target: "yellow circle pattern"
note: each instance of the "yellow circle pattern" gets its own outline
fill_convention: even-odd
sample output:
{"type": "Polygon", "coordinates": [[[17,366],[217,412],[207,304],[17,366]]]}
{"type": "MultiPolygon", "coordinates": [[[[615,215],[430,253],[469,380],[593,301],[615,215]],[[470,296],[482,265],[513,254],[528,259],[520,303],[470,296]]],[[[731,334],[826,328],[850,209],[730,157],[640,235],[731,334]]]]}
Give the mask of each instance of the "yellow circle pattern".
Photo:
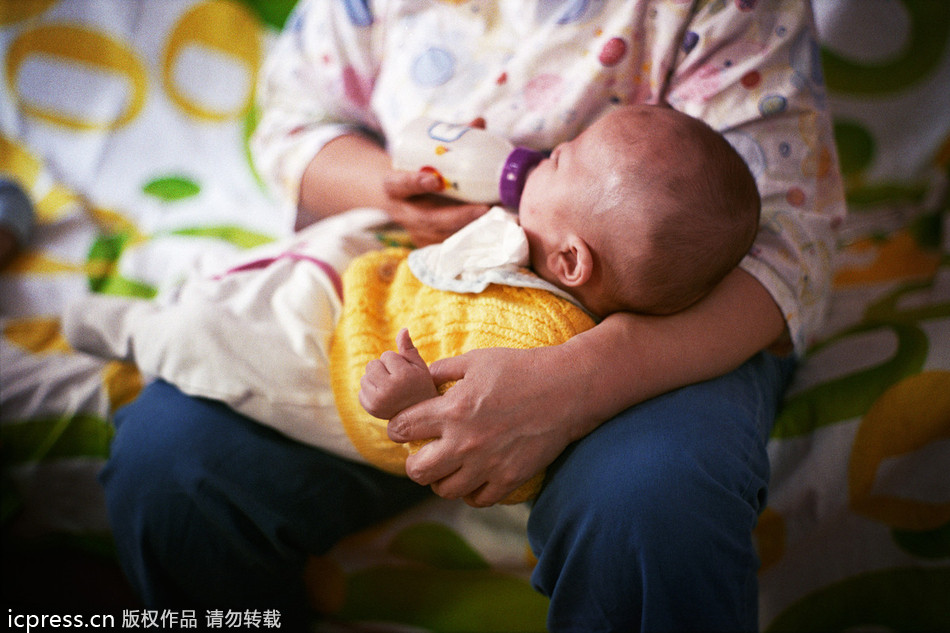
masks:
{"type": "Polygon", "coordinates": [[[262,45],[260,39],[260,27],[254,16],[240,5],[216,0],[199,4],[183,15],[170,34],[163,61],[162,80],[167,94],[177,106],[195,118],[212,121],[225,121],[240,115],[252,106],[254,93],[254,79],[262,58],[262,45]],[[176,62],[188,47],[206,48],[221,54],[245,67],[250,78],[248,91],[241,105],[232,110],[223,110],[202,103],[187,94],[176,82],[174,71],[176,62]]]}
{"type": "Polygon", "coordinates": [[[120,128],[136,118],[145,103],[147,85],[145,65],[137,53],[122,42],[100,31],[74,25],[58,24],[46,24],[27,29],[18,35],[8,48],[5,69],[6,79],[12,94],[17,98],[24,113],[56,125],[79,130],[112,129],[120,128]],[[84,118],[77,114],[63,112],[50,106],[30,101],[18,91],[18,77],[26,62],[32,59],[51,59],[69,69],[70,73],[101,72],[124,79],[128,89],[128,97],[124,108],[111,120],[101,122],[84,118]]]}

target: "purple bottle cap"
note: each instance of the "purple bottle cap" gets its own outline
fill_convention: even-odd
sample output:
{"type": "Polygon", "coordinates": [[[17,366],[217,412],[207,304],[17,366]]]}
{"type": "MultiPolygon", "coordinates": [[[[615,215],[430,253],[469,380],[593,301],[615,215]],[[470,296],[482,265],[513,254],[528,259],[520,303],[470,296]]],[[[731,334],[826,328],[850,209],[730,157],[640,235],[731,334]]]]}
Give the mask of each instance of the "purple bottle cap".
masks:
{"type": "Polygon", "coordinates": [[[519,204],[521,196],[528,174],[544,158],[544,154],[527,148],[517,147],[509,155],[502,170],[499,186],[500,200],[503,205],[508,207],[517,208],[519,204]]]}

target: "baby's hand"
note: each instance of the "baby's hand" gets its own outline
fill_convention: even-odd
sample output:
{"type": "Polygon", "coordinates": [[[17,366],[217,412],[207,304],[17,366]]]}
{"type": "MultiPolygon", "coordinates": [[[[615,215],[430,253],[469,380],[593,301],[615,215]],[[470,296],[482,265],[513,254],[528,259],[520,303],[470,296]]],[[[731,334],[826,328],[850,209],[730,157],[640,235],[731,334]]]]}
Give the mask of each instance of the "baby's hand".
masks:
{"type": "Polygon", "coordinates": [[[414,404],[439,395],[427,365],[413,344],[408,331],[404,327],[396,337],[398,352],[387,351],[379,358],[368,363],[361,381],[359,400],[362,406],[372,415],[378,418],[389,420],[401,411],[414,404]]]}

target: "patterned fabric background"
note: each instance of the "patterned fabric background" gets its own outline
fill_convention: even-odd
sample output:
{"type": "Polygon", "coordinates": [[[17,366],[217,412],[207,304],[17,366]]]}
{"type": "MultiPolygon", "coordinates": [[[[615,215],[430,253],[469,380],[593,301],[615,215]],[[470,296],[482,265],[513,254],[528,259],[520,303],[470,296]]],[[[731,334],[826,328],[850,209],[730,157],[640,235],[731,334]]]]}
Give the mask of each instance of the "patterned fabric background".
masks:
{"type": "MultiPolygon", "coordinates": [[[[74,583],[56,558],[65,546],[110,561],[109,533],[96,474],[109,450],[111,413],[140,390],[143,378],[131,367],[74,354],[59,332],[58,311],[72,298],[91,291],[150,298],[200,257],[231,253],[286,234],[292,213],[265,192],[248,158],[247,139],[256,122],[253,101],[257,71],[271,39],[291,8],[292,1],[162,0],[1,0],[0,174],[21,184],[36,205],[39,223],[31,247],[0,274],[0,420],[2,424],[4,557],[15,552],[17,565],[4,565],[4,587],[39,574],[45,581],[29,587],[35,604],[51,603],[71,591],[87,600],[95,588],[74,583]]],[[[853,627],[950,630],[950,477],[950,245],[947,210],[950,140],[950,3],[927,0],[815,0],[824,65],[851,215],[844,231],[833,306],[824,335],[800,370],[770,444],[774,476],[770,501],[756,533],[762,564],[761,626],[766,630],[841,630],[853,627]]],[[[474,510],[460,503],[434,501],[349,540],[309,566],[314,603],[336,623],[383,621],[430,630],[543,631],[546,603],[526,582],[533,562],[523,532],[528,509],[522,506],[474,510]]]]}

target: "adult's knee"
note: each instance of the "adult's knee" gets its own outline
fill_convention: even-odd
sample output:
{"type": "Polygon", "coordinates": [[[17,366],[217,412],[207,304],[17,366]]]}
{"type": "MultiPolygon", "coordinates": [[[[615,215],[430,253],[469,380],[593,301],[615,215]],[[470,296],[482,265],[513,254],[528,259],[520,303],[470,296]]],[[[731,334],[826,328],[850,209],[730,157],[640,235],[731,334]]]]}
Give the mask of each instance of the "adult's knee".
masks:
{"type": "Polygon", "coordinates": [[[126,575],[143,601],[152,606],[172,604],[182,599],[184,593],[173,569],[178,557],[174,549],[181,546],[181,531],[193,514],[194,498],[184,490],[189,486],[181,475],[181,465],[187,463],[198,447],[188,431],[199,427],[189,424],[189,415],[177,400],[181,394],[165,383],[156,382],[147,386],[136,400],[116,412],[116,427],[109,458],[100,476],[117,553],[126,575]]]}
{"type": "MultiPolygon", "coordinates": [[[[633,433],[633,437],[626,438],[609,428],[604,428],[605,437],[582,442],[566,453],[550,471],[545,486],[532,511],[530,527],[533,542],[538,552],[554,549],[557,564],[571,556],[592,557],[601,569],[614,563],[625,569],[631,560],[657,559],[687,557],[692,549],[702,550],[709,546],[709,532],[720,530],[722,521],[745,524],[750,530],[757,510],[742,489],[760,485],[748,471],[730,472],[727,460],[708,468],[708,458],[677,442],[675,435],[633,433]]],[[[607,424],[619,426],[638,424],[636,416],[622,416],[607,424]]]]}
{"type": "Polygon", "coordinates": [[[764,404],[766,391],[748,387],[740,398],[724,379],[716,384],[696,386],[638,406],[610,421],[571,448],[554,464],[529,520],[529,536],[539,560],[533,579],[537,587],[552,599],[549,625],[552,630],[636,630],[640,628],[669,628],[740,629],[755,625],[755,554],[750,535],[763,499],[769,471],[764,441],[773,411],[764,404]]]}
{"type": "Polygon", "coordinates": [[[287,543],[281,536],[283,528],[262,499],[272,494],[269,487],[256,480],[254,466],[264,460],[252,461],[255,435],[273,436],[273,432],[256,426],[218,403],[188,396],[160,380],[149,385],[135,401],[118,411],[112,453],[101,476],[119,558],[127,575],[147,606],[163,606],[187,604],[198,606],[249,605],[296,608],[304,601],[299,579],[306,553],[297,543],[287,543]]]}
{"type": "Polygon", "coordinates": [[[110,505],[127,506],[154,498],[157,492],[165,495],[187,484],[188,472],[199,472],[205,442],[203,438],[210,429],[203,426],[194,409],[183,405],[183,395],[168,384],[158,381],[147,386],[135,401],[118,410],[115,417],[116,432],[111,445],[110,456],[101,477],[110,505]]]}
{"type": "Polygon", "coordinates": [[[672,526],[681,525],[695,514],[714,514],[724,506],[748,507],[752,517],[757,513],[768,476],[768,462],[765,450],[765,435],[758,428],[767,425],[770,414],[746,403],[735,402],[713,390],[696,389],[691,396],[677,394],[666,400],[658,399],[624,412],[569,449],[553,466],[535,510],[543,513],[548,506],[557,507],[557,513],[576,512],[571,522],[583,523],[584,517],[595,515],[650,539],[672,526]]]}

